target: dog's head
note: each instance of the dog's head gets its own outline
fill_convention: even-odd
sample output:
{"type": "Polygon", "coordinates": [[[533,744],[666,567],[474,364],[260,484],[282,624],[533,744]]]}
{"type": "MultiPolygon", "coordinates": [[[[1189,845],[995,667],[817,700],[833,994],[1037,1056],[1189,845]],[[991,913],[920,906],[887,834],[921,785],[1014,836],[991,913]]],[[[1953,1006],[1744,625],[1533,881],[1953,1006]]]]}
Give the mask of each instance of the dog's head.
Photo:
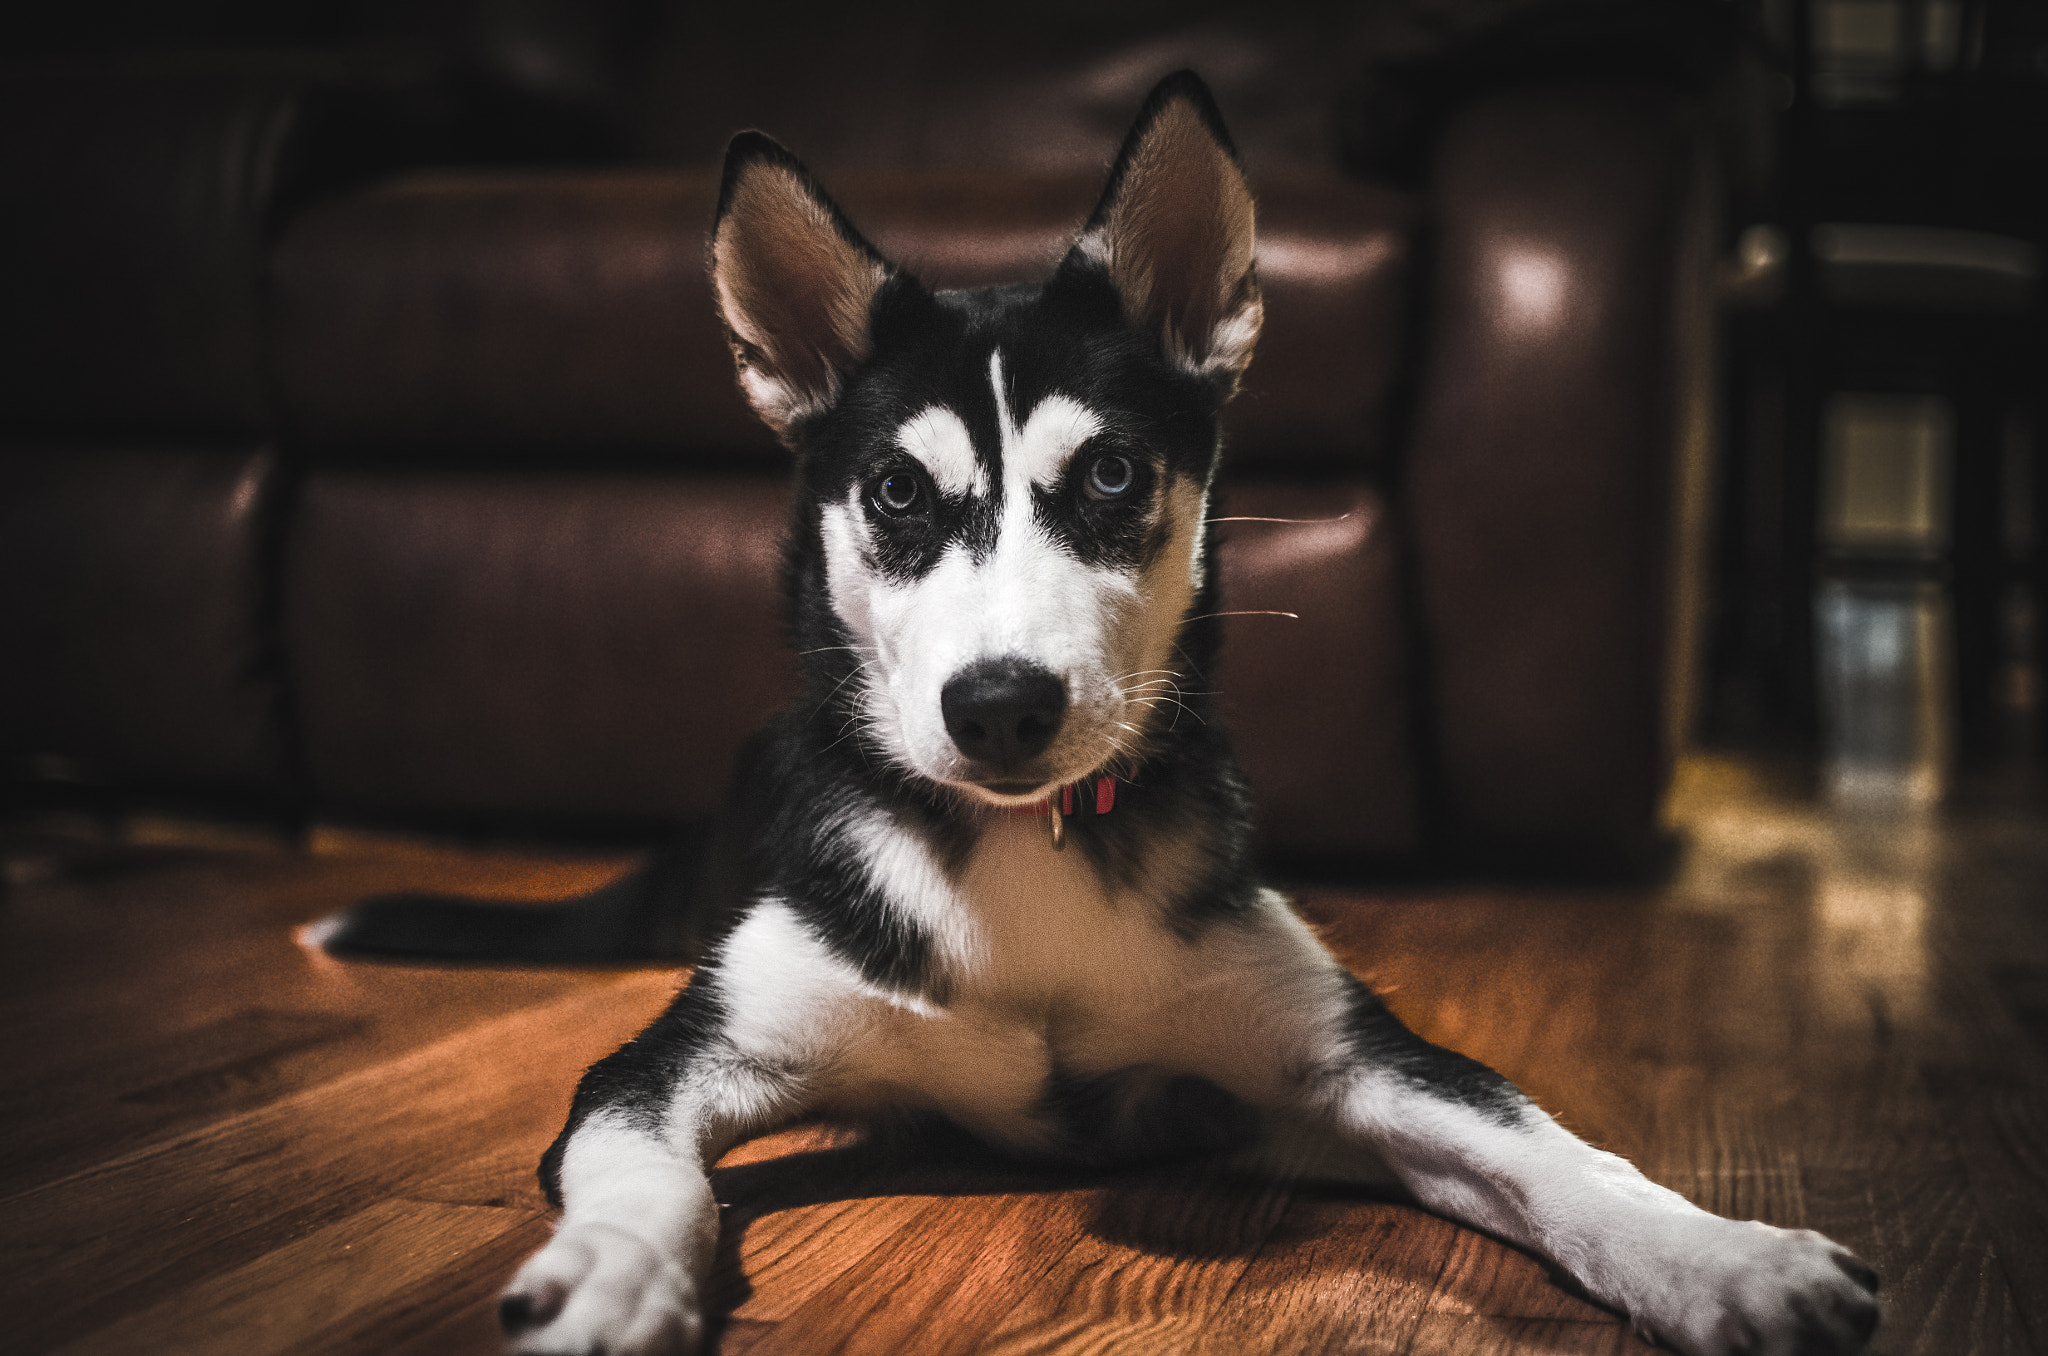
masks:
{"type": "Polygon", "coordinates": [[[713,280],[748,400],[798,454],[807,500],[796,543],[800,625],[807,647],[841,646],[834,682],[863,742],[901,770],[991,804],[1020,804],[1141,753],[1173,716],[1186,666],[1176,643],[1205,582],[1206,502],[1217,453],[1216,413],[1249,360],[1262,315],[1253,268],[1253,200],[1207,88],[1185,72],[1155,88],[1115,161],[1101,200],[1053,277],[1043,285],[936,293],[876,253],[792,156],[763,135],[744,133],[729,148],[712,250],[713,280]]]}

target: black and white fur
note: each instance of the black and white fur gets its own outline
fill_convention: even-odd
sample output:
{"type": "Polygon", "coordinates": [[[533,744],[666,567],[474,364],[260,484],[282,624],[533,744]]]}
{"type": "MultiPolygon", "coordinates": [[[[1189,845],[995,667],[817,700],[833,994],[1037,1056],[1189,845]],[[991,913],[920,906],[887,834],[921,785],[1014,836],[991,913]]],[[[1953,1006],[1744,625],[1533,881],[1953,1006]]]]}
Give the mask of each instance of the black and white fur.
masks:
{"type": "Polygon", "coordinates": [[[542,1172],[560,1227],[507,1288],[500,1310],[515,1353],[684,1352],[698,1347],[718,1219],[706,1169],[739,1139],[806,1113],[923,1107],[1017,1153],[1109,1160],[1234,1143],[1257,1120],[1306,1125],[1361,1164],[1383,1163],[1422,1205],[1550,1258],[1590,1294],[1685,1353],[1854,1352],[1876,1324],[1875,1274],[1821,1235],[1714,1217],[1565,1131],[1496,1073],[1409,1033],[1250,869],[1245,793],[1206,691],[1218,641],[1206,517],[1218,446],[1216,415],[1249,359],[1260,324],[1251,195],[1207,89],[1186,72],[1162,82],[1144,107],[1076,244],[1047,284],[937,293],[875,253],[786,150],[751,132],[730,146],[712,251],[713,276],[747,396],[796,453],[801,478],[787,563],[803,665],[803,695],[758,744],[739,782],[751,885],[680,996],[646,1032],[589,1070],[542,1172]],[[1114,812],[1073,820],[1058,852],[1043,818],[1013,813],[1068,783],[1118,776],[1114,812]]]}

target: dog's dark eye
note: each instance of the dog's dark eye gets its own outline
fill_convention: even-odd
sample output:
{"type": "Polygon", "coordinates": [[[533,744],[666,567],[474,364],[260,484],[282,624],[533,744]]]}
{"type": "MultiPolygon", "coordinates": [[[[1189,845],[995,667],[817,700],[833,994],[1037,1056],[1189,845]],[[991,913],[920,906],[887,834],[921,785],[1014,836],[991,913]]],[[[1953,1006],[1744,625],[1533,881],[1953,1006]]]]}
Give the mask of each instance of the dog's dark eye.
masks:
{"type": "Polygon", "coordinates": [[[876,508],[886,515],[898,517],[909,514],[918,507],[922,499],[922,489],[916,476],[911,472],[897,471],[881,478],[872,485],[869,495],[876,508]]]}
{"type": "Polygon", "coordinates": [[[1135,469],[1129,459],[1119,454],[1112,453],[1098,456],[1091,465],[1084,487],[1090,497],[1099,500],[1111,500],[1121,497],[1129,491],[1135,481],[1135,469]]]}

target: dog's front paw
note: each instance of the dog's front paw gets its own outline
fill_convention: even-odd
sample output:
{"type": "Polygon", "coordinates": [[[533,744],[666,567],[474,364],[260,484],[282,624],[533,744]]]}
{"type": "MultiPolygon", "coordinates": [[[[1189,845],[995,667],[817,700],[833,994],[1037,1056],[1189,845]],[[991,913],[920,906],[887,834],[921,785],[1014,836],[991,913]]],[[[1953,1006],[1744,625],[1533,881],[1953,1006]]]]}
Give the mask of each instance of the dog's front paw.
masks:
{"type": "Polygon", "coordinates": [[[499,1318],[513,1356],[688,1356],[701,1348],[703,1318],[696,1286],[680,1266],[649,1244],[622,1229],[606,1224],[567,1225],[520,1270],[499,1300],[499,1318]]]}
{"type": "Polygon", "coordinates": [[[1812,1230],[1785,1230],[1761,1223],[1714,1219],[1696,1240],[1695,1255],[1680,1261],[1667,1283],[1632,1307],[1638,1329],[1692,1356],[1846,1356],[1861,1351],[1878,1322],[1878,1274],[1845,1249],[1812,1230]]]}

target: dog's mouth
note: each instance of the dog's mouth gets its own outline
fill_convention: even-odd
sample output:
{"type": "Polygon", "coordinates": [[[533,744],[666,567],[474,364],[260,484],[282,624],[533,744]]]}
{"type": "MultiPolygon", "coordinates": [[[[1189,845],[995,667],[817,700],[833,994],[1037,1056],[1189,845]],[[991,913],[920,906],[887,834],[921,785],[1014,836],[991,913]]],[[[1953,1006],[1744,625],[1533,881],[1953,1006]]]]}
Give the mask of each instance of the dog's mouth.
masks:
{"type": "Polygon", "coordinates": [[[1021,810],[1040,804],[1056,791],[1060,783],[1041,779],[1009,777],[970,777],[953,782],[956,788],[965,792],[970,799],[992,808],[1002,810],[1021,810]]]}
{"type": "Polygon", "coordinates": [[[972,800],[994,809],[1021,810],[1040,805],[1064,786],[1084,781],[1097,773],[1083,769],[1068,776],[1063,769],[1040,767],[1029,770],[1038,775],[1018,775],[1015,769],[989,770],[985,773],[969,768],[945,780],[972,800]]]}

